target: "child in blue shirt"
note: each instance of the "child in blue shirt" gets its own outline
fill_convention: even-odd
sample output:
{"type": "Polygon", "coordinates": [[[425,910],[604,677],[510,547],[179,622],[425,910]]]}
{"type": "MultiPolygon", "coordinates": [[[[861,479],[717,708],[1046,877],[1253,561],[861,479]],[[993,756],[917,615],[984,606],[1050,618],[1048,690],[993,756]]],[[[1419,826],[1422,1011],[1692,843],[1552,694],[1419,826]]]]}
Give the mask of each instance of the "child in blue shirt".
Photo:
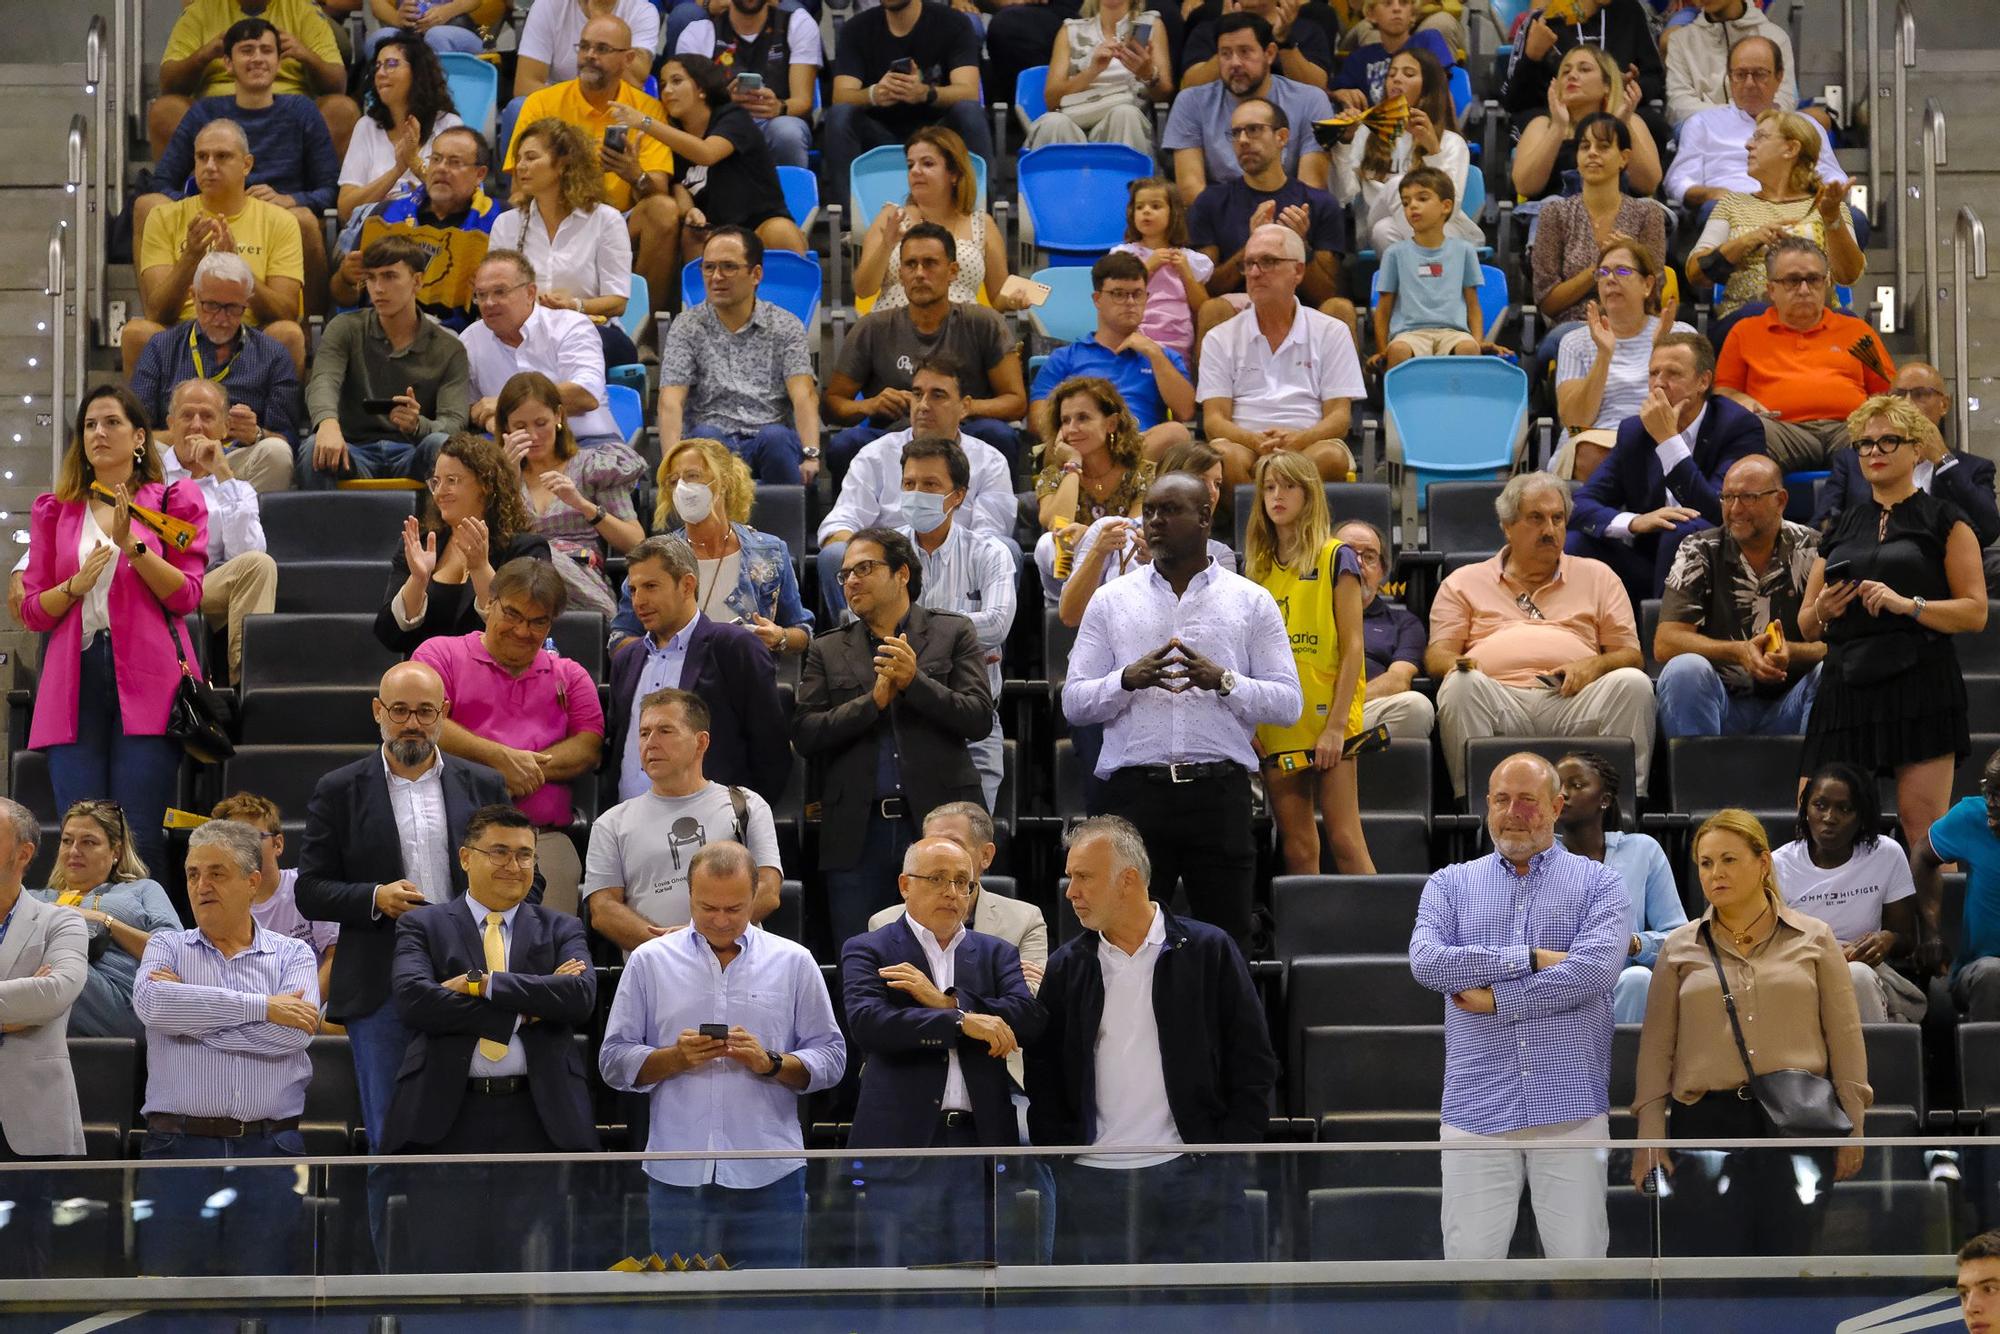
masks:
{"type": "Polygon", "coordinates": [[[1482,278],[1477,252],[1470,242],[1445,235],[1445,227],[1456,206],[1451,177],[1432,167],[1420,167],[1404,174],[1398,192],[1414,237],[1389,247],[1381,256],[1374,321],[1378,352],[1370,363],[1392,367],[1415,356],[1478,355],[1484,350],[1479,295],[1482,278]]]}

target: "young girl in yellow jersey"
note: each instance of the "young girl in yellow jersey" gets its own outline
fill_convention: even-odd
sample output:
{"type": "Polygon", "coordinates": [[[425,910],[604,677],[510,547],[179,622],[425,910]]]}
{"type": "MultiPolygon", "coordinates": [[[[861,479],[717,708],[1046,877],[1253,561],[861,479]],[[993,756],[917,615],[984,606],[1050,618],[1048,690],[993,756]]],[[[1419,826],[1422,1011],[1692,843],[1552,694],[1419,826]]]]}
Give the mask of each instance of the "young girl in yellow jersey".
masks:
{"type": "Polygon", "coordinates": [[[1375,873],[1360,822],[1355,762],[1343,756],[1344,741],[1363,730],[1363,596],[1358,558],[1334,537],[1321,480],[1311,460],[1285,450],[1264,455],[1254,472],[1258,503],[1246,528],[1246,575],[1272,593],[1286,623],[1305,699],[1300,719],[1288,726],[1261,725],[1256,738],[1266,786],[1289,874],[1317,874],[1320,869],[1319,838],[1313,815],[1317,800],[1340,874],[1375,873]]]}

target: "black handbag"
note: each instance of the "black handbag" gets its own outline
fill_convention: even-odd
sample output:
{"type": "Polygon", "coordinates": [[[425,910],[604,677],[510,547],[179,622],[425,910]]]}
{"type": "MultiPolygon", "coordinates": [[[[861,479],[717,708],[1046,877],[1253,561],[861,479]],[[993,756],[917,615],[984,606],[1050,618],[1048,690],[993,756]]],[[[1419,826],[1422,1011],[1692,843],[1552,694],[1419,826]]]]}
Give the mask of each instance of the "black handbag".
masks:
{"type": "Polygon", "coordinates": [[[1837,1138],[1851,1135],[1852,1121],[1839,1103],[1831,1080],[1804,1070],[1784,1069],[1758,1075],[1753,1068],[1736,1009],[1708,921],[1703,921],[1699,933],[1716,969],[1732,1031],[1752,1094],[1774,1136],[1797,1138],[1837,1138]]]}

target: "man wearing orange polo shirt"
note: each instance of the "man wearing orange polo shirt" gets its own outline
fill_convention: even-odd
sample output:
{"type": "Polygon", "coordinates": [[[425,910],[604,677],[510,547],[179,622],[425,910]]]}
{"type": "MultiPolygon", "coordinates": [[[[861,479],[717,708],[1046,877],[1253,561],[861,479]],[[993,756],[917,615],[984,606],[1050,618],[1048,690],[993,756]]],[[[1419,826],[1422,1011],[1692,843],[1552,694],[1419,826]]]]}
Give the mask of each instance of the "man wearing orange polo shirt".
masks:
{"type": "Polygon", "coordinates": [[[1846,417],[1869,396],[1887,392],[1895,372],[1891,358],[1870,324],[1825,306],[1830,268],[1826,253],[1810,239],[1788,235],[1770,245],[1766,258],[1770,310],[1740,319],[1729,333],[1718,357],[1715,390],[1763,417],[1766,449],[1785,472],[1826,469],[1833,450],[1849,446],[1846,417]]]}
{"type": "Polygon", "coordinates": [[[623,19],[611,16],[591,19],[583,28],[576,50],[577,78],[540,88],[526,97],[507,148],[504,167],[511,173],[521,132],[541,118],[557,118],[576,126],[592,139],[604,167],[604,202],[626,214],[633,252],[633,270],[646,278],[650,291],[657,295],[677,291],[679,210],[671,198],[668,175],[672,167],[672,154],[664,143],[639,129],[618,128],[628,147],[622,151],[604,146],[606,128],[618,124],[610,109],[614,103],[623,103],[657,124],[666,114],[660,103],[623,79],[631,44],[631,30],[623,19]]]}
{"type": "Polygon", "coordinates": [[[1545,471],[1511,477],[1494,505],[1507,544],[1496,557],[1452,572],[1435,596],[1424,670],[1439,681],[1436,709],[1439,733],[1455,795],[1465,796],[1467,743],[1484,737],[1629,736],[1635,747],[1635,791],[1645,794],[1655,730],[1655,703],[1651,681],[1643,670],[1633,608],[1617,573],[1599,560],[1563,553],[1571,500],[1565,483],[1545,471]]]}

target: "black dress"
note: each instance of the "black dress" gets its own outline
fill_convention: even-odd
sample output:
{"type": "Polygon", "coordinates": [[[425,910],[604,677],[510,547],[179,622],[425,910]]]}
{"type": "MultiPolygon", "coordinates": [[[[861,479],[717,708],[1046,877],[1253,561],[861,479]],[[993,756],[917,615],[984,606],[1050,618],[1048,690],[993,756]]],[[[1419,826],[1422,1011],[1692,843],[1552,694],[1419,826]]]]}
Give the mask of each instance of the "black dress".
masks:
{"type": "MultiPolygon", "coordinates": [[[[1879,775],[1898,767],[1947,755],[1963,760],[1970,752],[1966,693],[1951,636],[1923,628],[1912,617],[1889,614],[1870,616],[1858,597],[1824,632],[1829,648],[1806,731],[1801,773],[1806,776],[1828,761],[1845,761],[1879,775]]],[[[1942,601],[1952,596],[1945,565],[1946,546],[1952,526],[1966,521],[1956,507],[1919,490],[1884,513],[1872,497],[1848,509],[1838,517],[1820,550],[1828,564],[1852,561],[1855,578],[1879,580],[1901,595],[1942,601]]]]}
{"type": "MultiPolygon", "coordinates": [[[[471,583],[441,584],[433,580],[429,585],[424,617],[417,627],[405,631],[397,622],[391,604],[410,575],[400,537],[392,555],[392,570],[384,600],[375,618],[374,629],[377,639],[391,650],[406,655],[432,637],[463,635],[484,629],[484,621],[475,608],[471,583]]],[[[503,543],[493,542],[489,560],[495,570],[514,559],[526,557],[547,561],[552,558],[547,538],[534,532],[522,532],[503,543]]],[[[438,533],[440,550],[449,533],[438,533]]]]}

